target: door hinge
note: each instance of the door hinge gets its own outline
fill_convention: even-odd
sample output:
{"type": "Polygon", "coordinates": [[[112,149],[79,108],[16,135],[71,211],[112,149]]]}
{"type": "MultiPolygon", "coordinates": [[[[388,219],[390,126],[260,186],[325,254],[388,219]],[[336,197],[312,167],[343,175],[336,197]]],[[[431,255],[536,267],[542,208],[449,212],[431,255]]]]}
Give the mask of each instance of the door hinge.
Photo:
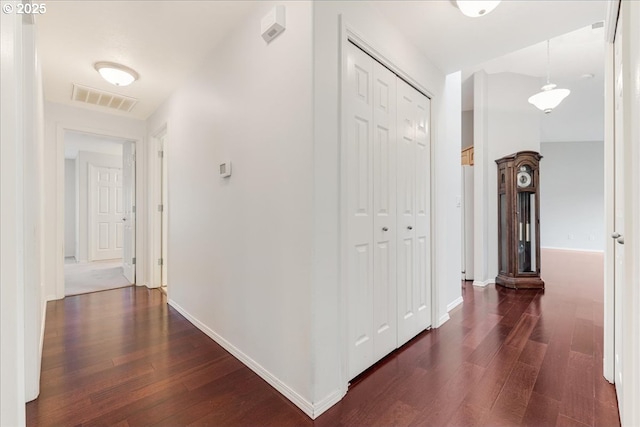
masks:
{"type": "Polygon", "coordinates": [[[134,206],[136,205],[132,206],[132,213],[136,213],[136,206],[134,206]]]}
{"type": "Polygon", "coordinates": [[[158,260],[158,265],[161,266],[163,265],[163,260],[164,259],[160,258],[158,260]]]}
{"type": "Polygon", "coordinates": [[[136,263],[136,259],[134,256],[132,259],[132,265],[135,265],[136,263]]]}
{"type": "Polygon", "coordinates": [[[164,206],[163,208],[163,204],[159,204],[157,208],[158,212],[163,212],[164,206]]]}

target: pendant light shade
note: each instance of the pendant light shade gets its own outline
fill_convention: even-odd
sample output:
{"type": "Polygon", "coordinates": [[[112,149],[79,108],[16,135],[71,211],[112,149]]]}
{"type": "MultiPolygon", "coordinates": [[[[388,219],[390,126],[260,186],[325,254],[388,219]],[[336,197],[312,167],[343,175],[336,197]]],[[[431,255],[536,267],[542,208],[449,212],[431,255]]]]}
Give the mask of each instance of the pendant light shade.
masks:
{"type": "Polygon", "coordinates": [[[501,0],[486,1],[480,0],[457,0],[456,3],[461,12],[465,15],[471,17],[478,17],[483,16],[489,13],[497,7],[501,0]]]}
{"type": "Polygon", "coordinates": [[[556,89],[556,84],[548,84],[542,87],[542,91],[532,96],[527,101],[548,115],[551,111],[556,107],[570,94],[570,90],[566,89],[556,89]]]}
{"type": "Polygon", "coordinates": [[[570,90],[566,89],[556,89],[557,85],[550,83],[550,70],[549,39],[547,42],[547,84],[542,87],[540,92],[528,98],[528,102],[535,106],[546,114],[550,113],[555,108],[570,94],[570,90]]]}
{"type": "Polygon", "coordinates": [[[95,64],[95,68],[106,81],[116,86],[127,86],[139,78],[138,74],[132,69],[119,64],[108,62],[99,62],[95,64]]]}

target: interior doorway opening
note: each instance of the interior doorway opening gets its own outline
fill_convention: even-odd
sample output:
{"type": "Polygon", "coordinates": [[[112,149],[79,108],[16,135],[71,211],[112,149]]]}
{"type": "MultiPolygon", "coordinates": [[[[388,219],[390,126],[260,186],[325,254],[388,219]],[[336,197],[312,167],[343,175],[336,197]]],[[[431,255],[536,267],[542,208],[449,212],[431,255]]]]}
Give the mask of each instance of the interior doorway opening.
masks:
{"type": "Polygon", "coordinates": [[[66,130],[64,134],[64,280],[64,295],[68,296],[129,286],[135,283],[135,146],[134,141],[102,135],[66,130]]]}

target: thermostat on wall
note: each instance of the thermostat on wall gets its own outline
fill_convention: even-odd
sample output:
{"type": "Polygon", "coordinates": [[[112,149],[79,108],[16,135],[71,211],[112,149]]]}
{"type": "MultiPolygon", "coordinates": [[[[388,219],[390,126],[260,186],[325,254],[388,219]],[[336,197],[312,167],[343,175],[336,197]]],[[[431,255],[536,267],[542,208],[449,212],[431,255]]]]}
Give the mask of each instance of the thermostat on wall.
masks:
{"type": "Polygon", "coordinates": [[[219,167],[219,171],[220,177],[230,177],[231,175],[231,164],[230,160],[220,164],[219,167]]]}
{"type": "Polygon", "coordinates": [[[269,43],[285,30],[285,7],[282,5],[278,5],[263,18],[261,22],[261,33],[264,40],[269,43]]]}

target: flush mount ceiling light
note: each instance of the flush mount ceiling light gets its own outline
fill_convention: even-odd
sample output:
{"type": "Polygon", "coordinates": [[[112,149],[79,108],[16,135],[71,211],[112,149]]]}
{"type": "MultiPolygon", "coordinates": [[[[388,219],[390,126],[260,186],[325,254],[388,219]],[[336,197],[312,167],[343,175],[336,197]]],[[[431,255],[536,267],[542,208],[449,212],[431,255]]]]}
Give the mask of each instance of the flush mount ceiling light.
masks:
{"type": "Polygon", "coordinates": [[[570,94],[570,90],[566,89],[557,89],[555,84],[550,83],[550,65],[549,40],[547,42],[547,84],[542,87],[542,91],[532,96],[527,101],[532,104],[546,114],[550,113],[555,108],[570,94]]]}
{"type": "Polygon", "coordinates": [[[95,64],[95,68],[106,81],[116,86],[126,86],[132,83],[139,78],[138,73],[132,69],[116,63],[108,62],[99,62],[95,64]]]}
{"type": "Polygon", "coordinates": [[[486,1],[480,0],[457,0],[456,3],[461,12],[465,15],[471,17],[478,17],[483,16],[489,13],[497,7],[501,0],[486,1]]]}

